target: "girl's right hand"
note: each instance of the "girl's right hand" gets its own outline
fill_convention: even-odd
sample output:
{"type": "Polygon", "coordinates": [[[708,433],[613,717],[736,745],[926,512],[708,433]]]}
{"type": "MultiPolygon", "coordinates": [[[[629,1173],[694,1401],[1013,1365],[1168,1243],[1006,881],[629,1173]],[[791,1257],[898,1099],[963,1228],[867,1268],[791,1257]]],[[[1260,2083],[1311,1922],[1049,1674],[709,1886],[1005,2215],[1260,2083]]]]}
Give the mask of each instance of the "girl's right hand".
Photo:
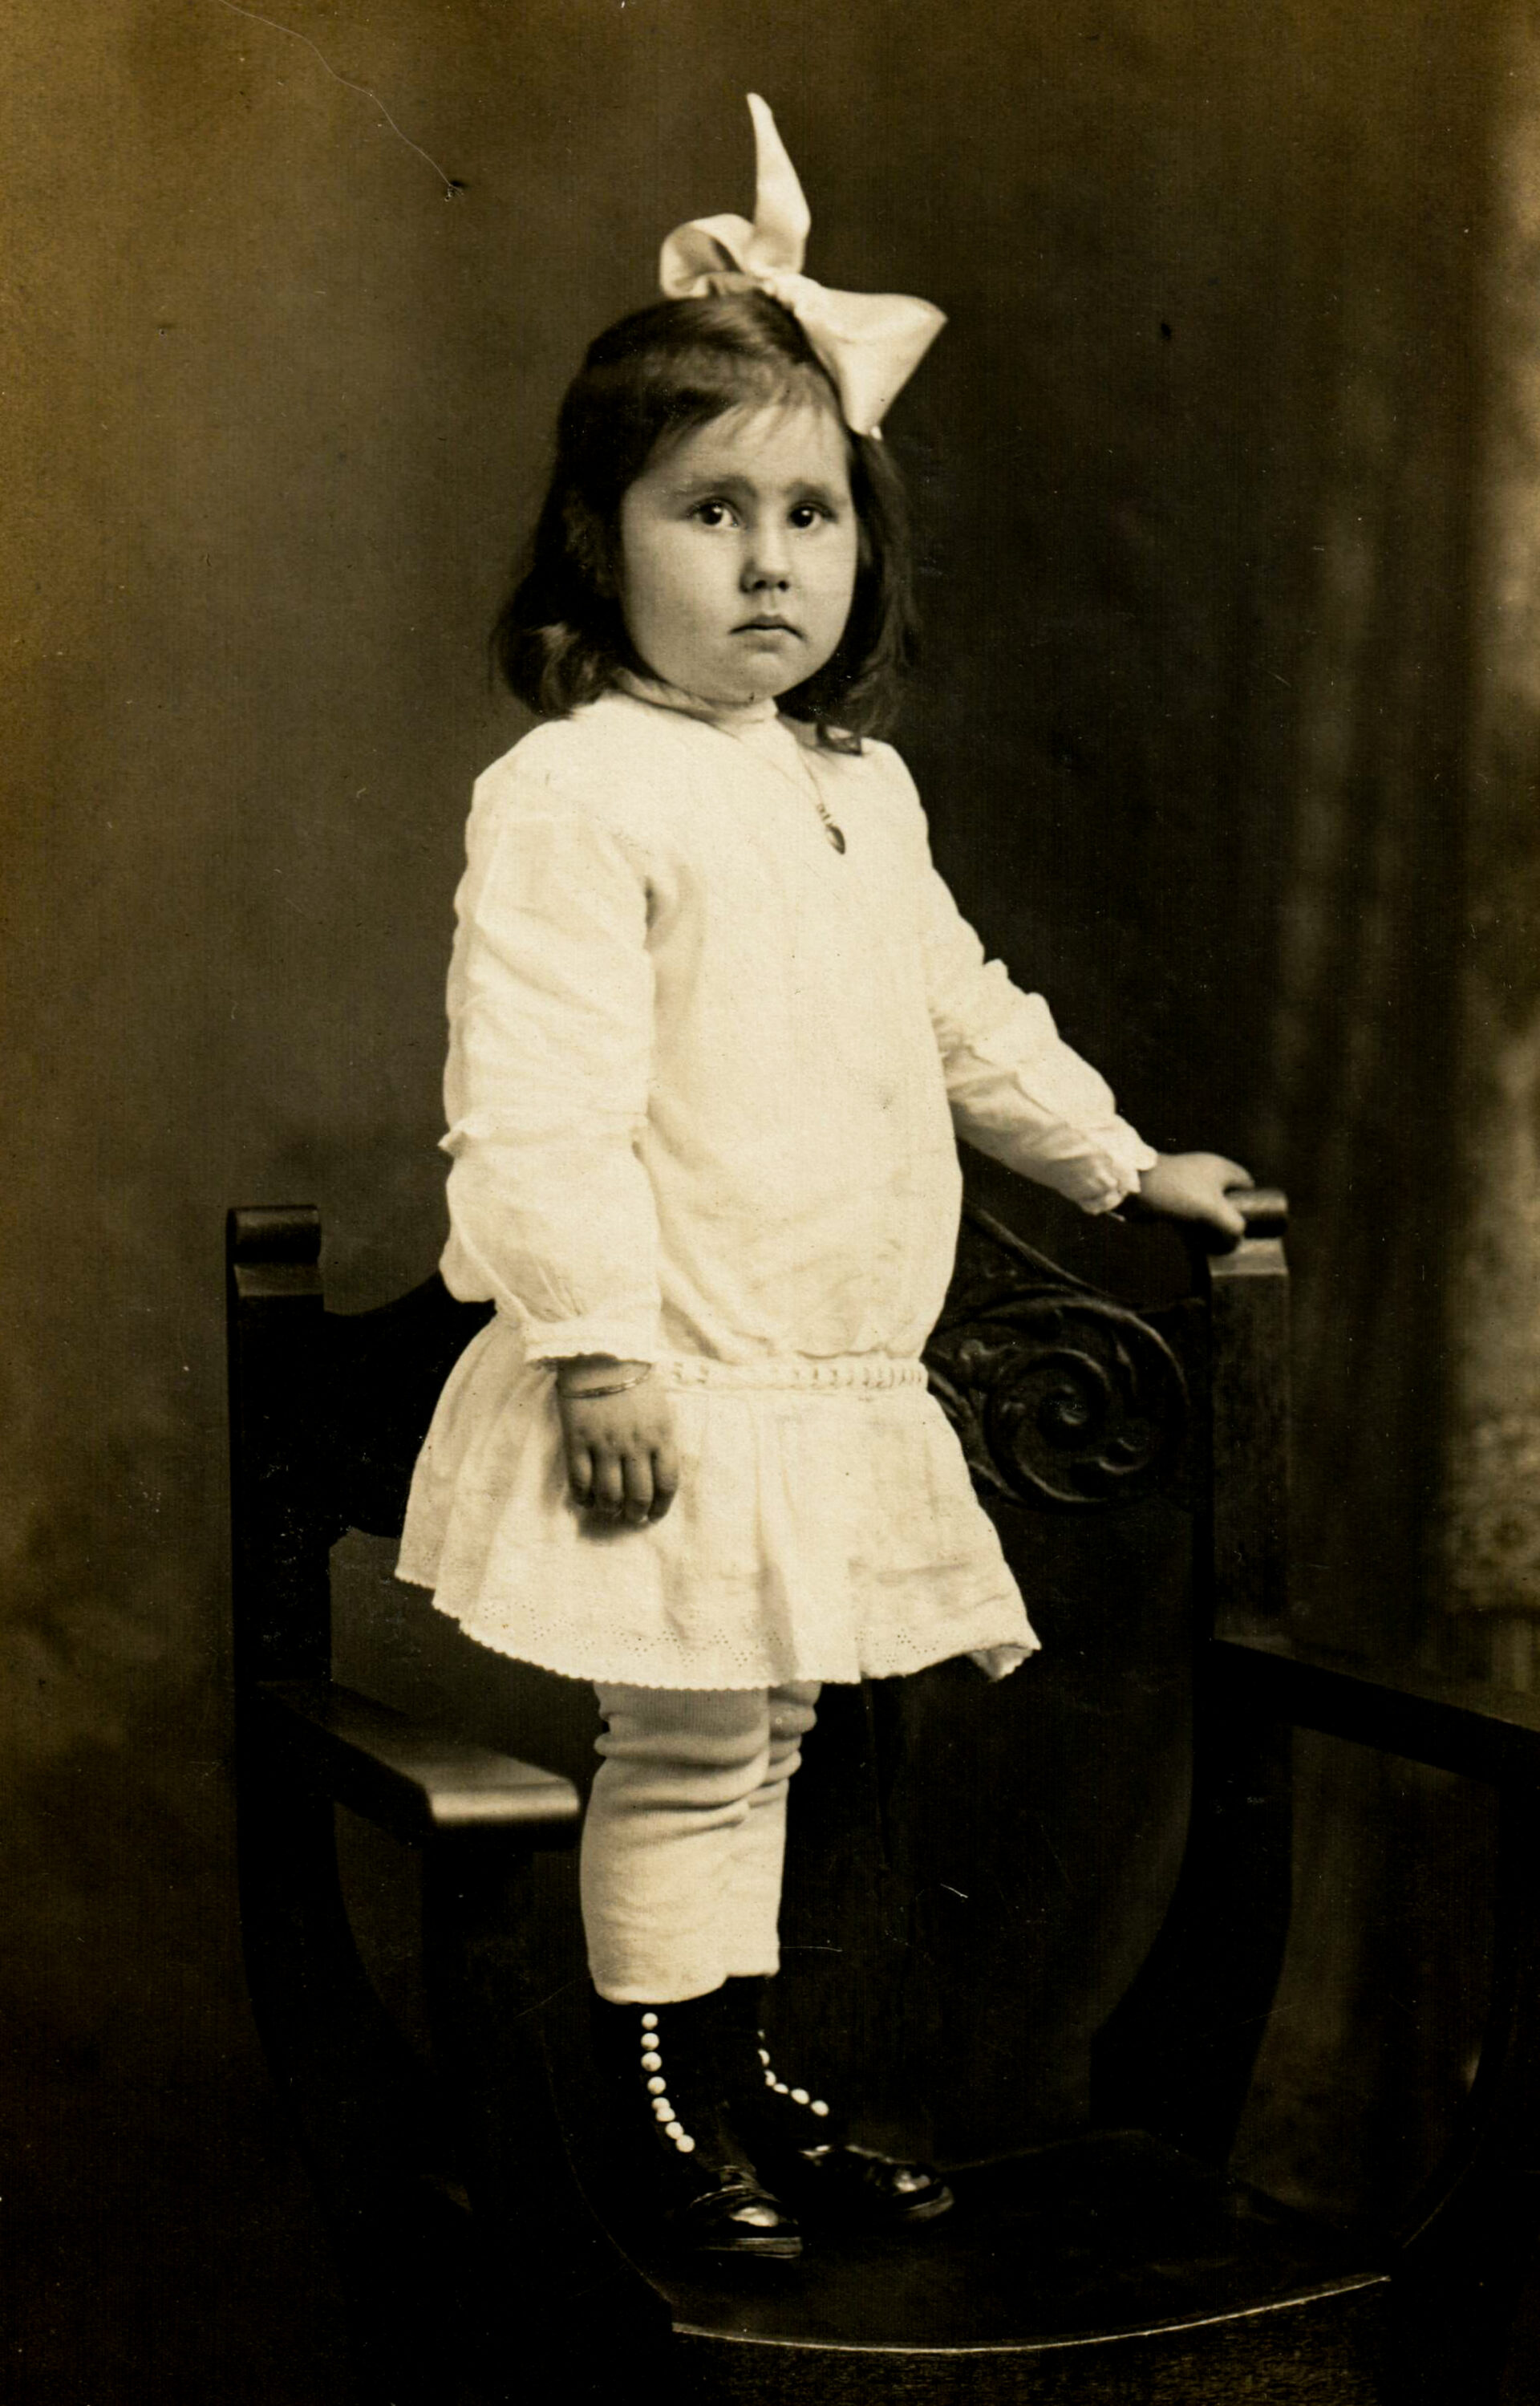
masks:
{"type": "MultiPolygon", "coordinates": [[[[651,1376],[617,1394],[591,1397],[565,1392],[559,1367],[557,1383],[569,1483],[575,1503],[600,1518],[639,1526],[664,1517],[677,1491],[680,1476],[670,1398],[662,1386],[651,1376]]],[[[580,1384],[606,1385],[605,1370],[621,1379],[642,1365],[598,1365],[591,1359],[584,1361],[580,1384]]]]}

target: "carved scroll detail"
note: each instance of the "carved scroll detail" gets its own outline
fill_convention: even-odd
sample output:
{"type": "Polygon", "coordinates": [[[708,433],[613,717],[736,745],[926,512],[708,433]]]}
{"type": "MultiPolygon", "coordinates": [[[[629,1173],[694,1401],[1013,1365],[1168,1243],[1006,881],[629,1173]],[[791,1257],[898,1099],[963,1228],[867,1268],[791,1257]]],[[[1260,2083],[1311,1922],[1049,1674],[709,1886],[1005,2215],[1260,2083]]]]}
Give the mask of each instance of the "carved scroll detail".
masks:
{"type": "Polygon", "coordinates": [[[933,1392],[953,1422],[976,1481],[994,1493],[1031,1506],[1084,1507],[1131,1501],[1168,1483],[1178,1469],[1187,1421],[1187,1393],[1180,1366],[1164,1338],[1139,1315],[1090,1291],[1061,1288],[1011,1298],[938,1330],[925,1357],[933,1392]]]}

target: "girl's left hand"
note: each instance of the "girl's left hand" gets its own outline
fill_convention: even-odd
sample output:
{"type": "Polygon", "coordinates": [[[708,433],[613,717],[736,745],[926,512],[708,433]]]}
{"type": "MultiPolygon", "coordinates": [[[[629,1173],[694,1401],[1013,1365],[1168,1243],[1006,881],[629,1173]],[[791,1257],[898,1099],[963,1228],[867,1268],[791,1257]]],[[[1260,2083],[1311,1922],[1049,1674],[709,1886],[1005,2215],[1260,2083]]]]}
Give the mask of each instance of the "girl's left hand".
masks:
{"type": "Polygon", "coordinates": [[[1246,1224],[1229,1196],[1229,1190],[1252,1187],[1254,1182],[1245,1168],[1223,1156],[1207,1153],[1159,1155],[1155,1164],[1140,1175],[1139,1198],[1154,1211],[1172,1217],[1207,1222],[1231,1237],[1243,1237],[1246,1224]]]}

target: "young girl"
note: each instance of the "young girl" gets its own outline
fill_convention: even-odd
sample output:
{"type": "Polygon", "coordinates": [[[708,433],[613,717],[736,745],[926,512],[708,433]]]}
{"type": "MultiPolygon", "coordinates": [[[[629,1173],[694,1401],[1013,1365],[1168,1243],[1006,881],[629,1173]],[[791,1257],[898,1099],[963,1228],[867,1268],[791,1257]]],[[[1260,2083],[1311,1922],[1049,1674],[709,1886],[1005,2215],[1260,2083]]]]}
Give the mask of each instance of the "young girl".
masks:
{"type": "Polygon", "coordinates": [[[942,321],[925,303],[828,293],[799,274],[807,208],[767,108],[751,99],[760,153],[757,215],[684,227],[663,248],[664,300],[600,335],[561,407],[555,474],[526,573],[499,622],[500,657],[513,690],[546,720],[478,781],[449,982],[447,1285],[498,1309],[448,1381],[416,1473],[400,1567],[482,1645],[595,1684],[604,1729],[580,1863],[600,2055],[674,2233],[716,2250],[794,2255],[798,2207],[893,2223],[925,2220],[952,2202],[934,2172],[850,2145],[826,2103],[783,2079],[761,2044],[760,1987],[774,1972],[787,1787],[823,1682],[902,1674],[967,1651],[999,1676],[1038,1642],[920,1360],[952,1271],[961,1187],[954,1132],[1095,1212],[1132,1196],[1238,1235],[1237,1165],[1209,1154],[1158,1157],[1116,1113],[1109,1090],[980,947],[930,864],[923,811],[900,758],[880,741],[912,650],[902,498],[876,422],[942,321]]]}

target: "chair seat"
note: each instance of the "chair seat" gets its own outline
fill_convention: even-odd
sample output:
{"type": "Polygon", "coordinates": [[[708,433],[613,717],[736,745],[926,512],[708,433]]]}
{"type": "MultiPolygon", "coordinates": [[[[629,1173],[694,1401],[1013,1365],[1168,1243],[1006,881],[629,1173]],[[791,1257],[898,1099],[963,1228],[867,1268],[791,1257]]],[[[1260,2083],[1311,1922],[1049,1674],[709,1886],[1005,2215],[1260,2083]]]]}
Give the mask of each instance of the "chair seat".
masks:
{"type": "Polygon", "coordinates": [[[1065,2141],[1008,2161],[949,2172],[958,2202],[942,2220],[898,2235],[818,2241],[795,2266],[642,2264],[671,2310],[688,2396],[692,2376],[705,2395],[762,2402],[808,2394],[809,2352],[827,2353],[813,2393],[822,2400],[1075,2399],[1095,2355],[1097,2399],[1119,2395],[1123,2376],[1129,2399],[1199,2399],[1210,2394],[1204,2370],[1222,2328],[1223,2359],[1214,2356],[1212,2396],[1230,2399],[1243,2387],[1247,2333],[1254,2328],[1258,2367],[1267,2368],[1269,2399],[1297,2394],[1278,2382],[1296,2322],[1300,2397],[1330,2397],[1333,2406],[1373,2399],[1381,2298],[1389,2279],[1331,2232],[1137,2132],[1105,2132],[1065,2141]]]}

